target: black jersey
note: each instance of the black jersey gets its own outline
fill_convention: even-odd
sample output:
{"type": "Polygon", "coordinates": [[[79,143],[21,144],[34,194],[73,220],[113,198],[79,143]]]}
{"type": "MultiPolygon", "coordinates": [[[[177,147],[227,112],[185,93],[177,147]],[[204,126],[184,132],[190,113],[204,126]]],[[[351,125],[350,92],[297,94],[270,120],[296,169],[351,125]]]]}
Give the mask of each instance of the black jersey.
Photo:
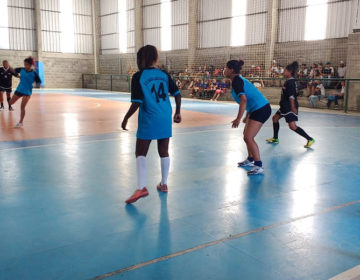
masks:
{"type": "Polygon", "coordinates": [[[291,111],[291,101],[289,100],[293,99],[295,102],[295,107],[297,108],[299,107],[297,99],[296,87],[296,83],[294,78],[289,78],[284,84],[282,88],[282,91],[280,103],[280,109],[281,113],[286,113],[291,111]]]}
{"type": "Polygon", "coordinates": [[[10,69],[11,68],[5,69],[4,67],[0,67],[0,88],[7,89],[11,89],[12,85],[12,76],[14,75],[10,69]]]}

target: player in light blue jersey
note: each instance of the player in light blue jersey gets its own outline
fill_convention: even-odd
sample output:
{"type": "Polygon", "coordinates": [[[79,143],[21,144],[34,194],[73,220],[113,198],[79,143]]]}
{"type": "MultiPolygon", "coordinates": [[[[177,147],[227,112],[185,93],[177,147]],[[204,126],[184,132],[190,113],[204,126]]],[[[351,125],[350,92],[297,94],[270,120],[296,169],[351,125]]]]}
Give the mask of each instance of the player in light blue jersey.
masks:
{"type": "Polygon", "coordinates": [[[10,106],[14,104],[18,99],[22,98],[21,107],[21,115],[19,123],[15,126],[16,128],[23,127],[23,122],[25,115],[25,110],[26,106],[30,99],[32,94],[33,85],[35,82],[39,88],[41,81],[37,73],[33,70],[33,66],[35,66],[35,60],[30,56],[24,60],[24,68],[15,68],[15,76],[20,78],[20,82],[14,94],[9,103],[10,106]]]}
{"type": "Polygon", "coordinates": [[[239,125],[246,108],[247,113],[243,121],[245,123],[244,134],[244,140],[247,145],[248,155],[247,159],[237,164],[240,167],[252,166],[253,168],[248,173],[248,175],[253,175],[262,174],[264,171],[260,157],[260,154],[258,146],[254,139],[260,130],[262,126],[269,118],[271,114],[271,108],[269,102],[257,88],[251,83],[240,75],[240,72],[244,63],[241,59],[240,61],[234,60],[229,60],[223,73],[226,77],[232,80],[232,95],[234,99],[239,105],[239,109],[237,117],[232,123],[232,128],[237,128],[239,125]]]}
{"type": "Polygon", "coordinates": [[[162,178],[160,184],[156,187],[160,192],[168,192],[167,181],[169,170],[170,162],[168,150],[169,144],[169,138],[172,137],[172,109],[169,96],[169,93],[175,97],[176,109],[173,120],[176,124],[181,122],[180,108],[181,106],[181,96],[177,86],[170,76],[165,72],[157,68],[158,58],[158,54],[157,50],[154,46],[148,45],[141,48],[137,54],[137,62],[139,70],[132,78],[131,89],[131,105],[122,123],[122,128],[126,130],[128,119],[139,109],[136,151],[138,189],[134,193],[126,202],[128,204],[133,203],[139,199],[148,195],[148,191],[146,187],[146,157],[151,141],[158,140],[158,150],[161,160],[161,168],[162,178]]]}

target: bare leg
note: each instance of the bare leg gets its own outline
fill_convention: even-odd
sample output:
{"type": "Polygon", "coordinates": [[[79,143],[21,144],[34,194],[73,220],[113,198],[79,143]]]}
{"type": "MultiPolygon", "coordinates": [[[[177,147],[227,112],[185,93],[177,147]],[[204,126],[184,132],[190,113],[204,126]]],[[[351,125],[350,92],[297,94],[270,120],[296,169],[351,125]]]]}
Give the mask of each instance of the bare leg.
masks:
{"type": "Polygon", "coordinates": [[[263,124],[260,122],[253,120],[249,119],[246,124],[244,132],[244,140],[246,144],[248,149],[249,155],[251,154],[255,161],[260,161],[260,154],[258,146],[254,139],[256,135],[257,135],[263,124]]]}

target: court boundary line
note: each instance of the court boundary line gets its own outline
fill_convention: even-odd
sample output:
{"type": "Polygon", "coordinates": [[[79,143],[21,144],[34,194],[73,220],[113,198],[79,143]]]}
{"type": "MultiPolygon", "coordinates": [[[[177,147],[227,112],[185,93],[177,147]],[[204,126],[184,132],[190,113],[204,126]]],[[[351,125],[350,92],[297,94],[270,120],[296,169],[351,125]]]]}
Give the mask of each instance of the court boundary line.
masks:
{"type": "MultiPolygon", "coordinates": [[[[51,138],[29,139],[24,141],[44,140],[59,139],[65,139],[65,141],[57,143],[40,145],[35,145],[19,147],[11,148],[0,149],[0,153],[3,151],[11,151],[27,149],[56,146],[73,144],[75,143],[67,143],[67,142],[79,140],[82,137],[89,137],[96,136],[99,134],[95,134],[91,135],[83,135],[71,136],[63,138],[59,137],[51,138]]],[[[233,128],[229,127],[228,128],[218,129],[210,129],[194,131],[190,131],[176,132],[172,135],[178,135],[196,133],[210,132],[225,131],[235,131],[233,128]]],[[[106,139],[93,140],[85,141],[80,142],[86,144],[91,143],[111,141],[118,140],[118,138],[110,138],[106,139]]],[[[104,134],[120,134],[125,132],[120,131],[118,132],[110,132],[104,134]]],[[[127,131],[131,135],[136,135],[136,131],[127,131]]],[[[347,136],[355,139],[360,139],[360,137],[354,136],[347,136]]],[[[360,127],[340,127],[343,128],[347,128],[351,129],[360,127]]],[[[338,128],[334,126],[332,127],[320,127],[323,128],[338,128]]],[[[0,141],[1,142],[17,142],[16,141],[0,141]]],[[[312,129],[317,128],[321,128],[319,127],[308,127],[312,129]]],[[[189,128],[194,128],[193,126],[189,128]]]]}
{"type": "Polygon", "coordinates": [[[268,225],[244,232],[233,235],[230,235],[226,237],[212,241],[204,243],[194,247],[178,251],[165,256],[160,257],[147,261],[142,262],[131,266],[126,267],[110,272],[99,275],[88,279],[93,280],[99,280],[123,274],[127,272],[131,271],[157,263],[190,253],[198,251],[205,248],[210,247],[233,240],[243,237],[248,236],[252,234],[261,232],[275,228],[285,225],[290,224],[297,221],[323,214],[333,212],[339,209],[345,208],[360,203],[360,200],[357,200],[330,207],[323,210],[312,213],[287,220],[268,225]]]}

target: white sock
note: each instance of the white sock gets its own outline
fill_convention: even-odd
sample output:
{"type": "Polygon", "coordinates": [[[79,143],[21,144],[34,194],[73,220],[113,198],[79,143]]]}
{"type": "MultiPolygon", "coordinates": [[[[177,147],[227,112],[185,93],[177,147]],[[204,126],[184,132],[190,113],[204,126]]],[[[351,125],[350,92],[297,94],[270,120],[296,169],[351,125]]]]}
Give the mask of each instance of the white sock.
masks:
{"type": "Polygon", "coordinates": [[[137,176],[138,188],[141,190],[145,188],[146,184],[146,157],[144,156],[139,156],[136,158],[137,170],[137,176]]]}
{"type": "Polygon", "coordinates": [[[170,162],[170,158],[168,157],[164,157],[166,158],[161,158],[161,170],[162,176],[161,185],[163,185],[167,184],[168,174],[169,174],[170,162]]]}

